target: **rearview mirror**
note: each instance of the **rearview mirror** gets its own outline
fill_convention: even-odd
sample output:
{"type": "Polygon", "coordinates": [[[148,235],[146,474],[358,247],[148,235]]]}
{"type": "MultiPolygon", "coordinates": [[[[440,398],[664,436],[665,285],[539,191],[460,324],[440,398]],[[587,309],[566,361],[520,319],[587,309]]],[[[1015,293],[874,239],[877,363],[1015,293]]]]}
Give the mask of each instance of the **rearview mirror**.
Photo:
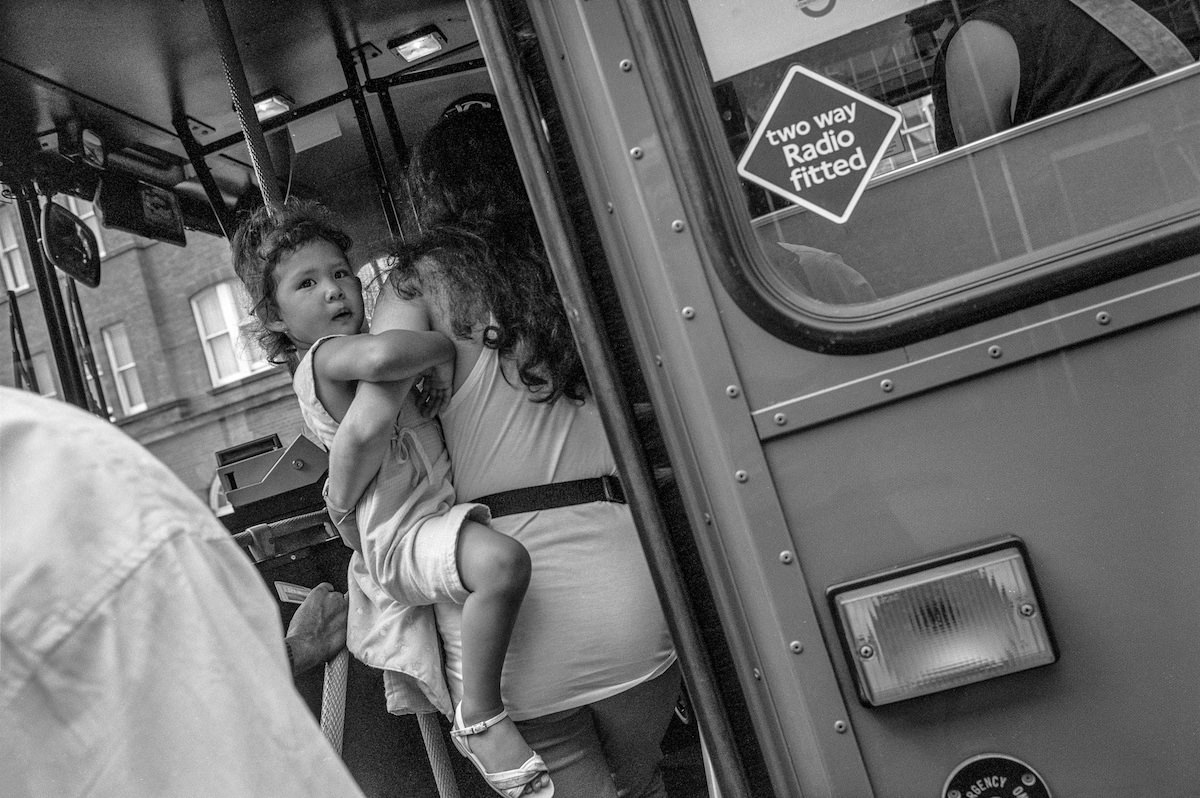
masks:
{"type": "Polygon", "coordinates": [[[41,211],[41,233],[44,253],[48,260],[56,267],[73,278],[89,287],[96,288],[100,282],[100,256],[97,241],[91,229],[68,209],[52,201],[47,201],[41,211]]]}

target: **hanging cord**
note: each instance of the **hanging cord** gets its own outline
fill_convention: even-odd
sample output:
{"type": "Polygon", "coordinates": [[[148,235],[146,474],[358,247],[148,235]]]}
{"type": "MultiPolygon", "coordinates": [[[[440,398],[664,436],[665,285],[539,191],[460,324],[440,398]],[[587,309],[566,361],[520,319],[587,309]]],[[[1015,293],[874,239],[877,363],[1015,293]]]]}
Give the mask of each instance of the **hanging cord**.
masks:
{"type": "Polygon", "coordinates": [[[281,203],[279,189],[262,129],[255,112],[245,72],[222,0],[205,0],[211,31],[217,43],[235,109],[245,136],[251,160],[262,195],[270,213],[274,214],[281,203]]]}
{"type": "Polygon", "coordinates": [[[325,664],[320,725],[323,732],[339,756],[342,752],[346,702],[347,680],[349,653],[344,647],[333,659],[325,664]]]}
{"type": "Polygon", "coordinates": [[[449,759],[437,713],[419,713],[417,717],[419,726],[440,798],[459,798],[459,793],[452,766],[449,759]]]}
{"type": "MultiPolygon", "coordinates": [[[[340,757],[342,750],[344,733],[349,653],[344,647],[333,659],[325,664],[320,721],[322,731],[340,757]]],[[[259,560],[258,554],[274,555],[274,539],[320,524],[324,525],[327,535],[334,536],[336,532],[325,510],[298,516],[271,523],[258,524],[234,535],[234,541],[248,549],[253,558],[259,560]]],[[[299,604],[308,593],[308,589],[291,586],[298,592],[286,593],[279,588],[282,583],[275,582],[281,600],[299,604]]]]}

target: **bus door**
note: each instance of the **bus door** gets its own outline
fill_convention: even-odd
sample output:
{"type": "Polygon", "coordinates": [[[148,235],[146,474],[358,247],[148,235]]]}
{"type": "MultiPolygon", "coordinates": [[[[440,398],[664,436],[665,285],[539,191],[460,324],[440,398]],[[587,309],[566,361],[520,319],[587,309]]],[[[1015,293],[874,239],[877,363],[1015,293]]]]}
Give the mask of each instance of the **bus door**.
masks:
{"type": "MultiPolygon", "coordinates": [[[[1183,67],[944,153],[934,146],[934,64],[948,32],[977,5],[919,0],[719,3],[613,0],[531,7],[553,90],[601,238],[625,322],[656,409],[704,568],[774,790],[786,796],[1179,795],[1192,793],[1200,776],[1194,749],[1200,730],[1197,636],[1200,490],[1200,66],[1183,67]]],[[[1195,52],[1199,25],[1195,3],[1145,4],[1195,52]]]]}

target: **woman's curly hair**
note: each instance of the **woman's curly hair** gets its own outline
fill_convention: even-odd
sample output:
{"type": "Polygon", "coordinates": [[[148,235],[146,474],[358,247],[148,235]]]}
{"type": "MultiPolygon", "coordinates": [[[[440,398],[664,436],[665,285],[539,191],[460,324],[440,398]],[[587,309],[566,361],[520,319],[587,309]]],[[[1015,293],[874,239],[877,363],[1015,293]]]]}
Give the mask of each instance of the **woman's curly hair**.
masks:
{"type": "Polygon", "coordinates": [[[352,240],[338,224],[333,214],[321,202],[292,198],[272,210],[265,206],[258,207],[240,224],[231,241],[234,269],[247,291],[252,306],[248,309],[254,321],[250,333],[266,354],[270,363],[285,364],[295,347],[286,334],[268,329],[266,323],[278,320],[278,311],[275,301],[275,269],[283,258],[315,239],[323,239],[338,247],[345,255],[352,246],[352,240]]]}
{"type": "Polygon", "coordinates": [[[493,101],[491,108],[475,105],[444,117],[426,135],[415,151],[409,177],[421,233],[393,251],[389,281],[402,298],[413,298],[428,289],[444,297],[454,335],[466,338],[483,325],[483,343],[515,363],[520,380],[532,391],[534,401],[552,402],[561,397],[582,401],[587,393],[586,379],[562,301],[555,284],[503,120],[493,101]]]}

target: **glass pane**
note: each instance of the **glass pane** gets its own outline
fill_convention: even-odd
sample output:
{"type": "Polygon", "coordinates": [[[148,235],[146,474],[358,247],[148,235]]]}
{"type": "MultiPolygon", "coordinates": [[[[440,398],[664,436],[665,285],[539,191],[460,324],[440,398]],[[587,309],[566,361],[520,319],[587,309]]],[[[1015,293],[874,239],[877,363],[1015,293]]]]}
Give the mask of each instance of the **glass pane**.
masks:
{"type": "Polygon", "coordinates": [[[196,295],[193,301],[200,318],[201,334],[206,337],[214,335],[225,330],[226,326],[225,320],[216,286],[196,295]]]}
{"type": "Polygon", "coordinates": [[[133,357],[124,324],[117,324],[104,329],[105,342],[109,350],[114,369],[118,369],[122,366],[133,363],[133,357]]]}
{"type": "Polygon", "coordinates": [[[145,400],[137,374],[136,369],[130,369],[121,372],[118,376],[124,388],[124,397],[127,402],[126,411],[145,406],[145,400]]]}
{"type": "MultiPolygon", "coordinates": [[[[692,0],[689,5],[714,82],[713,96],[764,258],[745,267],[765,271],[760,280],[790,298],[847,304],[955,288],[964,276],[980,278],[1046,261],[1084,247],[1116,241],[1165,222],[1200,219],[1200,135],[1200,66],[1187,67],[1158,79],[1127,49],[1121,77],[1098,81],[1104,90],[1092,90],[1102,59],[1054,62],[1056,79],[1079,87],[1065,110],[1050,117],[1007,120],[1012,129],[969,147],[937,147],[949,109],[942,53],[960,21],[986,11],[980,1],[882,0],[870,3],[762,0],[734,4],[692,0]],[[895,118],[894,136],[882,122],[895,118]]],[[[1194,2],[1147,0],[1143,4],[1196,54],[1200,52],[1200,11],[1194,2]]],[[[1064,32],[1056,13],[1068,0],[1008,0],[1048,35],[1083,40],[1084,24],[1064,32]]],[[[1098,27],[1087,35],[1098,40],[1111,34],[1098,27]]]]}
{"type": "Polygon", "coordinates": [[[218,379],[224,379],[241,372],[242,368],[234,349],[232,339],[227,335],[221,335],[210,340],[208,344],[211,352],[218,379]]]}

